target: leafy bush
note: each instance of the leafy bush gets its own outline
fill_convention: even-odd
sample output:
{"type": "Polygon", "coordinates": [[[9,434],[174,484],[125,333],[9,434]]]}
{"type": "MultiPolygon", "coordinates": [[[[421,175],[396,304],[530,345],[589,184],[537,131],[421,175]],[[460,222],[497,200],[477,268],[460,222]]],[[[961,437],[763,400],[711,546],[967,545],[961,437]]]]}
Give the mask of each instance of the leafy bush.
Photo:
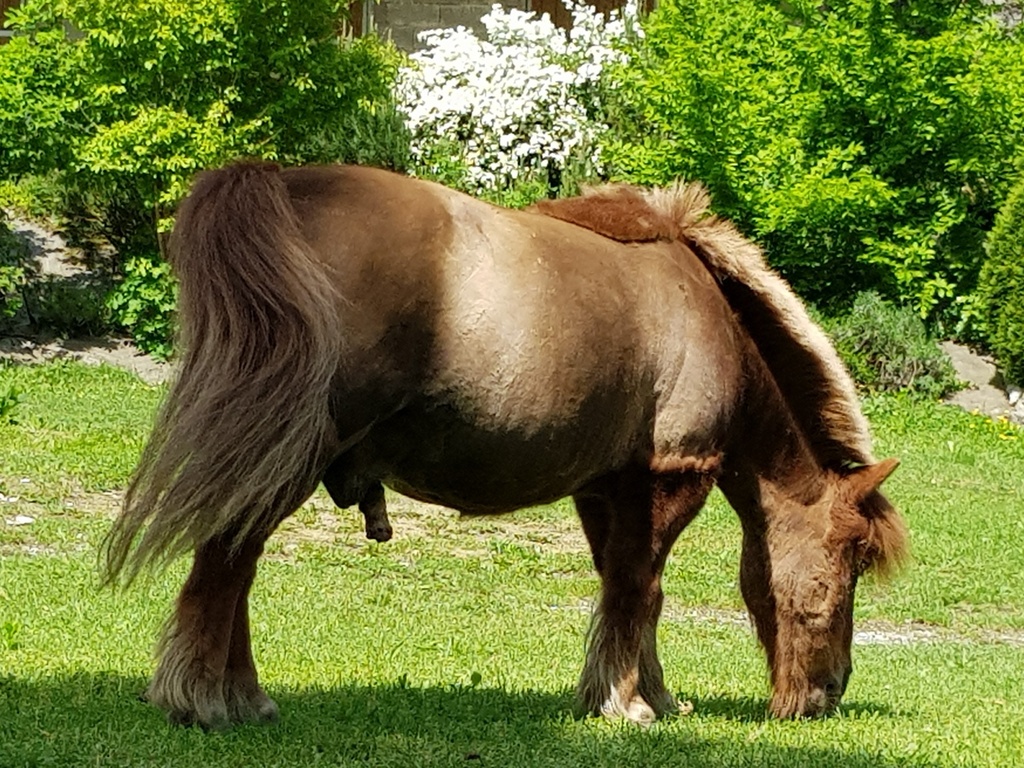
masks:
{"type": "Polygon", "coordinates": [[[23,399],[23,390],[19,387],[7,384],[0,389],[0,424],[17,424],[16,412],[23,399]]]}
{"type": "Polygon", "coordinates": [[[49,331],[67,337],[86,335],[98,336],[111,330],[111,317],[106,305],[107,286],[103,282],[92,277],[46,275],[28,282],[23,292],[26,312],[33,328],[49,331]]]}
{"type": "Polygon", "coordinates": [[[395,53],[371,38],[342,43],[335,34],[341,3],[316,0],[299,5],[283,0],[146,0],[128,5],[114,0],[35,0],[10,13],[10,24],[20,33],[0,51],[0,146],[5,163],[0,175],[34,173],[63,165],[96,177],[125,177],[141,190],[146,201],[164,211],[180,198],[192,173],[243,153],[294,162],[304,160],[295,151],[317,136],[343,127],[353,113],[370,112],[389,101],[389,87],[399,60],[395,53]]]}
{"type": "Polygon", "coordinates": [[[94,273],[70,276],[40,275],[37,264],[31,257],[30,249],[25,241],[13,235],[0,217],[0,331],[9,331],[15,328],[51,331],[63,335],[98,335],[110,330],[110,313],[105,304],[105,297],[108,287],[105,281],[94,273]]]}
{"type": "Polygon", "coordinates": [[[863,292],[856,297],[849,312],[840,316],[821,320],[824,328],[831,337],[838,352],[859,386],[870,392],[900,391],[935,399],[941,398],[961,388],[951,362],[929,334],[921,318],[912,310],[887,302],[874,292],[863,292]]]}
{"type": "Polygon", "coordinates": [[[61,190],[58,173],[54,173],[24,176],[17,181],[7,180],[0,181],[0,208],[7,209],[34,220],[52,219],[62,210],[61,201],[61,190]]]}
{"type": "Polygon", "coordinates": [[[29,254],[26,244],[11,233],[4,220],[2,211],[0,211],[0,331],[8,329],[23,305],[23,290],[28,274],[26,265],[29,254]]]}
{"type": "Polygon", "coordinates": [[[402,162],[401,134],[382,146],[359,146],[358,136],[380,143],[376,133],[361,127],[377,125],[390,112],[395,123],[390,91],[400,58],[395,50],[371,38],[347,41],[337,37],[338,20],[347,3],[329,0],[141,0],[127,4],[118,0],[30,0],[8,14],[17,35],[0,49],[0,179],[60,171],[71,211],[89,211],[97,232],[116,247],[122,264],[160,252],[159,232],[169,229],[173,210],[195,172],[239,156],[256,156],[290,163],[350,159],[339,154],[351,153],[370,163],[378,149],[386,155],[383,163],[402,162]]]}
{"type": "Polygon", "coordinates": [[[295,152],[304,162],[317,163],[330,163],[341,162],[380,167],[400,172],[406,172],[411,164],[411,135],[405,123],[405,117],[394,104],[385,103],[372,110],[342,115],[336,125],[325,128],[299,144],[295,152]]]}
{"type": "Polygon", "coordinates": [[[496,6],[481,19],[487,39],[481,39],[464,27],[423,32],[424,50],[412,54],[410,64],[401,69],[397,89],[400,107],[407,112],[417,173],[478,194],[508,189],[524,179],[542,178],[552,187],[561,187],[563,174],[589,176],[601,171],[597,139],[608,127],[602,122],[602,72],[609,63],[625,60],[617,46],[635,27],[628,20],[636,17],[635,1],[620,13],[615,11],[607,19],[588,5],[569,3],[575,22],[568,34],[545,16],[496,6]]]}
{"type": "Polygon", "coordinates": [[[987,241],[988,259],[982,271],[979,283],[978,296],[985,334],[1008,378],[1016,383],[1024,383],[1024,178],[1023,176],[1002,208],[987,241]]]}
{"type": "Polygon", "coordinates": [[[613,177],[659,185],[680,177],[703,180],[711,189],[717,208],[765,246],[769,259],[805,297],[834,310],[844,308],[859,290],[872,289],[916,308],[922,316],[955,323],[962,312],[957,299],[973,290],[981,260],[983,234],[1010,185],[1015,161],[1024,151],[1024,51],[1022,39],[983,19],[988,13],[980,2],[853,0],[841,3],[690,0],[664,0],[651,16],[629,66],[616,69],[615,131],[607,135],[605,158],[613,177]]]}
{"type": "Polygon", "coordinates": [[[147,256],[135,256],[124,265],[124,279],[108,297],[107,306],[118,323],[129,331],[140,349],[164,360],[170,356],[175,332],[174,315],[177,297],[176,286],[168,263],[154,253],[147,256]]]}

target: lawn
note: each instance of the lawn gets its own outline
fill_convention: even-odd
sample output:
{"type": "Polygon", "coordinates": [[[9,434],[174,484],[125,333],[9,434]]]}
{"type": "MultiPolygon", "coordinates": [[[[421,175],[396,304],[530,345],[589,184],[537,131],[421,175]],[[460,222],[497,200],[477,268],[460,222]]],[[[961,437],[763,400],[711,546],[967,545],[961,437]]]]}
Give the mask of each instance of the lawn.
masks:
{"type": "Polygon", "coordinates": [[[764,718],[768,691],[764,661],[744,619],[736,582],[740,529],[718,494],[677,544],[666,577],[667,602],[660,639],[669,687],[694,703],[694,714],[642,728],[571,716],[572,688],[583,660],[583,640],[597,583],[569,504],[562,503],[501,518],[460,518],[445,510],[391,498],[395,540],[382,545],[364,540],[358,512],[336,509],[319,493],[273,539],[253,593],[254,644],[264,683],[283,711],[280,724],[213,734],[167,726],[159,712],[136,699],[152,669],[151,645],[183,577],[185,562],[124,592],[97,589],[95,554],[145,436],[160,391],[121,371],[62,363],[0,369],[0,766],[304,766],[308,765],[673,766],[1006,766],[1024,763],[1024,493],[1024,432],[946,407],[887,397],[867,402],[879,456],[899,455],[904,463],[885,488],[911,526],[915,563],[891,584],[864,583],[858,593],[855,673],[839,715],[815,722],[778,722],[764,718]]]}

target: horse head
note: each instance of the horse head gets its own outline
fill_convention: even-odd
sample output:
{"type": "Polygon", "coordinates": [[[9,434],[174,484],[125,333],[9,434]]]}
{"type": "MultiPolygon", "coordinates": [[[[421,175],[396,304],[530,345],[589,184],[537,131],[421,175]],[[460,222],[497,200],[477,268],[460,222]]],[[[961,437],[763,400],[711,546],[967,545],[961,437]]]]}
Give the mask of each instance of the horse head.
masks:
{"type": "Polygon", "coordinates": [[[819,716],[837,708],[852,671],[851,655],[854,595],[859,576],[872,569],[884,575],[897,567],[906,554],[906,532],[902,519],[878,489],[900,462],[892,458],[880,462],[838,472],[829,472],[824,493],[811,504],[791,497],[770,500],[775,510],[762,536],[745,536],[741,576],[742,590],[770,664],[773,693],[769,708],[776,717],[819,716]]]}

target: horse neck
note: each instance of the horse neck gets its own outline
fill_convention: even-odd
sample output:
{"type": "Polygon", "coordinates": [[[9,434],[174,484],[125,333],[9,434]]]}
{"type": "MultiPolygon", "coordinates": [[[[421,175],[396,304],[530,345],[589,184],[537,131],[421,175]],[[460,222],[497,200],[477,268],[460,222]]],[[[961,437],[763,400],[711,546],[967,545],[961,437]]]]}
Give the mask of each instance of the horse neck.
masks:
{"type": "Polygon", "coordinates": [[[746,389],[736,422],[719,485],[740,516],[746,530],[750,526],[761,528],[772,523],[772,518],[799,508],[806,508],[818,501],[826,491],[826,474],[762,358],[754,352],[748,365],[746,389]]]}
{"type": "Polygon", "coordinates": [[[821,502],[828,489],[827,476],[765,363],[756,352],[747,356],[746,387],[724,459],[718,485],[739,517],[743,531],[740,568],[741,592],[768,658],[774,686],[786,680],[785,654],[777,654],[787,641],[780,637],[780,601],[787,597],[778,590],[792,587],[793,565],[787,562],[794,546],[827,533],[828,521],[822,517],[821,502]],[[789,576],[776,577],[778,571],[789,576]]]}

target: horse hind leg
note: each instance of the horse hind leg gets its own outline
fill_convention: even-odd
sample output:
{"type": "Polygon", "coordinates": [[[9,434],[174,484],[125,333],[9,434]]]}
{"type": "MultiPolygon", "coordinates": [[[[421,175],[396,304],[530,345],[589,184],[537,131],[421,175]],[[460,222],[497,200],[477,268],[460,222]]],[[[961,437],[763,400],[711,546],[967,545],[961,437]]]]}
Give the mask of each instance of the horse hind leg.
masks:
{"type": "Polygon", "coordinates": [[[239,604],[246,602],[246,594],[255,574],[256,562],[262,552],[263,542],[255,539],[245,542],[237,553],[232,554],[226,537],[218,537],[197,548],[191,571],[178,597],[174,613],[166,625],[157,648],[158,665],[145,696],[148,701],[165,710],[171,722],[183,725],[198,725],[207,729],[219,730],[230,726],[231,717],[225,692],[225,681],[239,604]]]}
{"type": "Polygon", "coordinates": [[[252,722],[257,723],[272,723],[278,720],[279,714],[278,705],[261,689],[252,652],[248,610],[248,593],[252,583],[251,578],[236,607],[224,679],[224,696],[230,722],[236,723],[252,722]]]}
{"type": "Polygon", "coordinates": [[[233,724],[247,722],[272,723],[278,719],[278,706],[260,687],[252,654],[248,610],[248,598],[256,573],[257,562],[263,551],[266,534],[251,534],[234,553],[230,548],[231,535],[223,535],[197,548],[190,574],[179,595],[174,613],[166,625],[157,649],[158,666],[145,695],[146,700],[166,711],[170,722],[181,725],[197,725],[208,730],[222,730],[233,724]]]}

